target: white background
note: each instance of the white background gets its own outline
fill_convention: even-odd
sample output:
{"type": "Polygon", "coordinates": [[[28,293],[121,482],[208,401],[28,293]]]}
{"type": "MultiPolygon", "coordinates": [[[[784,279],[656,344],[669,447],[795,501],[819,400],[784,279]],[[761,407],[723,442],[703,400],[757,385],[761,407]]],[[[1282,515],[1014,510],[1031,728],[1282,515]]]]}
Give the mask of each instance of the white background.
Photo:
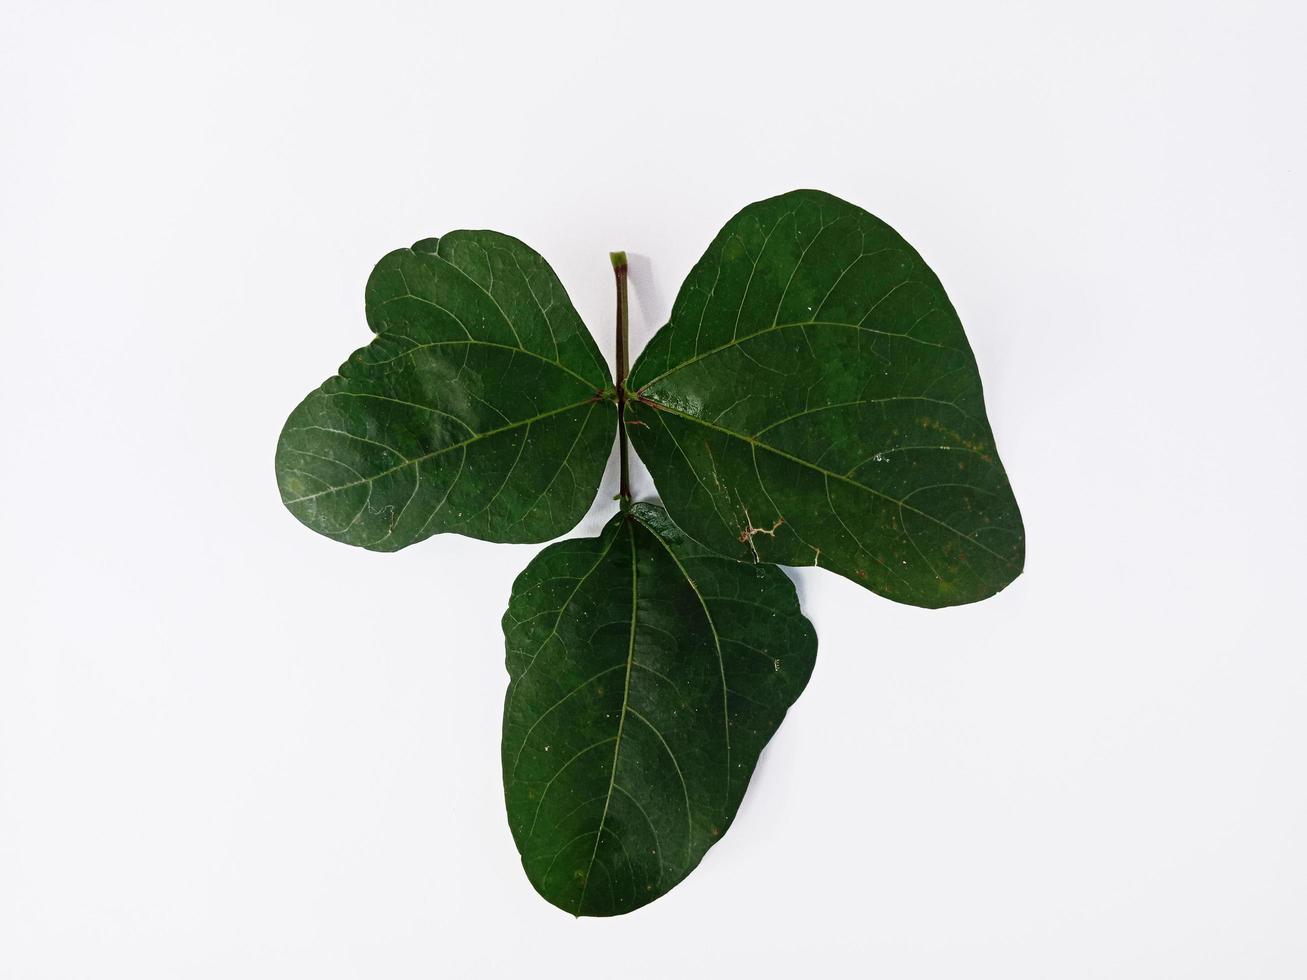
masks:
{"type": "MultiPolygon", "coordinates": [[[[3,3],[0,31],[0,251],[0,978],[711,977],[1296,978],[1307,976],[1307,670],[1301,613],[1307,556],[1302,381],[1307,355],[1304,14],[1301,3],[602,3],[3,3]],[[286,413],[367,338],[361,292],[372,263],[389,249],[464,226],[515,233],[548,257],[607,351],[612,305],[608,249],[633,251],[635,348],[663,322],[681,280],[723,222],[745,203],[799,186],[824,188],[878,213],[917,245],[948,287],[979,357],[992,424],[1026,519],[1027,574],[992,601],[936,613],[896,605],[821,571],[795,576],[821,645],[812,683],[767,751],[736,825],[685,884],[625,919],[576,921],[541,901],[523,877],[502,811],[498,743],[505,675],[499,623],[513,578],[536,551],[444,536],[390,557],[344,547],[306,531],[280,506],[271,461],[286,413]]],[[[611,508],[613,471],[578,533],[593,533],[611,508]]]]}

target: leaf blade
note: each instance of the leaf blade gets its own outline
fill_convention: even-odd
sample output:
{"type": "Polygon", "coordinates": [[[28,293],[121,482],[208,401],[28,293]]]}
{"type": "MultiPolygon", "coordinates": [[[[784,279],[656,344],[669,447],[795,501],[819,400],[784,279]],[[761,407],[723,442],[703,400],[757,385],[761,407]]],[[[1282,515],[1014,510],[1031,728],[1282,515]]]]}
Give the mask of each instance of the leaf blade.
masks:
{"type": "Polygon", "coordinates": [[[960,323],[937,277],[894,229],[853,205],[816,191],[797,191],[748,206],[727,223],[685,282],[669,321],[645,350],[631,374],[628,431],[676,522],[714,550],[745,560],[824,566],[894,600],[931,607],[975,601],[997,592],[1018,575],[1024,561],[1024,530],[985,415],[979,374],[960,323]]]}
{"type": "Polygon", "coordinates": [[[593,501],[612,440],[615,415],[605,395],[612,385],[598,349],[545,261],[518,240],[493,232],[456,232],[390,253],[373,270],[366,292],[368,321],[376,336],[292,412],[279,438],[276,463],[283,502],[300,521],[325,536],[374,550],[391,551],[447,530],[493,541],[534,542],[557,536],[575,526],[593,501]]]}
{"type": "Polygon", "coordinates": [[[519,577],[504,623],[511,681],[505,704],[503,759],[508,817],[529,878],[545,899],[574,914],[609,915],[628,912],[662,895],[685,877],[729,826],[763,746],[808,680],[817,642],[789,581],[777,568],[747,567],[706,552],[681,534],[658,508],[637,504],[630,518],[616,517],[597,538],[562,542],[544,550],[519,577]]]}

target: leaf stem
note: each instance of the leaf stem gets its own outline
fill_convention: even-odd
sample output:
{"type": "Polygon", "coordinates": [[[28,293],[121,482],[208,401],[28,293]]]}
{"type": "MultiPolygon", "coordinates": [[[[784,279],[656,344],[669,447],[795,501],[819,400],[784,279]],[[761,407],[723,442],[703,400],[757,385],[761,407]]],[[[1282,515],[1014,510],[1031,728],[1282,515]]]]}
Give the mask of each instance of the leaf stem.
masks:
{"type": "Polygon", "coordinates": [[[620,480],[619,488],[620,506],[624,512],[629,508],[631,497],[629,481],[628,445],[625,427],[626,379],[629,369],[629,325],[627,281],[628,277],[627,255],[623,250],[609,253],[614,272],[616,289],[616,384],[618,420],[620,480]]]}

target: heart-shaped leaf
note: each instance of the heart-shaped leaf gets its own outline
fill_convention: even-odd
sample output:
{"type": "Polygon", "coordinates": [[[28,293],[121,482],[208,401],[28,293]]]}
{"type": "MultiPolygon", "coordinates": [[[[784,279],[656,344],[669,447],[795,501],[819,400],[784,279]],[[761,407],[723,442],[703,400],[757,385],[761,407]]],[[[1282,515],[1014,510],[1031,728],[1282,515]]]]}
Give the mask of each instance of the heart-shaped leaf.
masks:
{"type": "Polygon", "coordinates": [[[560,542],[543,550],[518,578],[503,622],[511,682],[506,699],[502,750],[508,819],[528,877],[544,898],[578,916],[628,913],[662,895],[684,878],[731,823],[761,751],[808,680],[815,659],[816,638],[788,578],[775,567],[746,565],[708,553],[674,528],[660,508],[639,504],[610,522],[599,537],[560,542]]]}
{"type": "Polygon", "coordinates": [[[819,191],[797,191],[748,206],[728,222],[688,277],[677,298],[669,322],[653,339],[630,373],[627,428],[674,521],[705,546],[740,559],[826,567],[894,600],[936,608],[979,600],[1001,590],[1021,572],[1024,559],[1023,525],[985,414],[980,378],[962,326],[940,282],[914,249],[889,226],[856,206],[819,191]]]}
{"type": "Polygon", "coordinates": [[[376,336],[292,412],[281,434],[275,459],[283,502],[305,525],[329,537],[375,550],[393,551],[446,530],[498,542],[539,542],[572,529],[593,502],[613,440],[615,421],[610,376],[600,353],[552,270],[536,252],[514,238],[491,231],[457,231],[386,255],[372,273],[366,291],[367,319],[376,336]]]}

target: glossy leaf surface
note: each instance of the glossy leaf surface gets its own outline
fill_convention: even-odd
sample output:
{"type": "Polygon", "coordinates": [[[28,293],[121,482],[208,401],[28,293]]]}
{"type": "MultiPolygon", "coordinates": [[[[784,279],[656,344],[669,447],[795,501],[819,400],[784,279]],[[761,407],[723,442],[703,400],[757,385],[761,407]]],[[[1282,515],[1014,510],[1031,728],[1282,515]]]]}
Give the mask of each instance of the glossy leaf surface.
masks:
{"type": "Polygon", "coordinates": [[[572,529],[593,502],[613,441],[616,413],[604,394],[613,387],[604,360],[552,270],[540,256],[515,238],[489,231],[459,231],[387,254],[376,267],[366,287],[367,320],[376,336],[292,412],[282,432],[276,454],[277,477],[284,504],[307,526],[336,540],[390,552],[446,530],[499,542],[538,542],[572,529]]]}
{"type": "Polygon", "coordinates": [[[816,652],[816,634],[800,610],[792,582],[776,567],[744,564],[708,553],[677,531],[660,508],[641,504],[610,522],[599,537],[565,541],[546,548],[518,578],[503,622],[511,682],[506,699],[502,750],[508,819],[528,877],[544,898],[577,915],[619,915],[652,901],[681,881],[730,825],[763,747],[809,679],[816,652]]]}
{"type": "Polygon", "coordinates": [[[817,191],[797,191],[748,206],[726,225],[686,279],[668,323],[653,339],[630,373],[627,429],[673,520],[704,545],[737,559],[828,568],[894,600],[932,608],[980,600],[1000,590],[1020,573],[1025,558],[1021,517],[987,422],[977,366],[958,318],[940,282],[914,249],[888,225],[854,205],[817,191]]]}

